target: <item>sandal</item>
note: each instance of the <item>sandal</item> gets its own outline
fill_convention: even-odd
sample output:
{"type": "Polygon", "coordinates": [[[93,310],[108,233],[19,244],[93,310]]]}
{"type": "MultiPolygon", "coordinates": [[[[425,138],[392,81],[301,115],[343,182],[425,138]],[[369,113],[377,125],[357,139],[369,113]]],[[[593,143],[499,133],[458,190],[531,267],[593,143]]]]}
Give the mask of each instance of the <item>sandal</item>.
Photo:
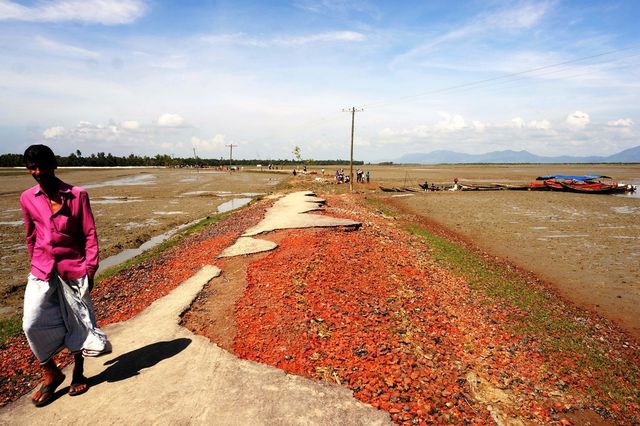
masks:
{"type": "Polygon", "coordinates": [[[32,398],[32,403],[37,407],[41,407],[49,403],[53,398],[55,394],[56,389],[65,379],[65,374],[61,374],[50,383],[48,384],[42,384],[38,390],[39,395],[43,396],[44,394],[44,399],[38,401],[32,398]]]}
{"type": "Polygon", "coordinates": [[[77,381],[73,381],[70,386],[68,394],[70,396],[75,396],[80,395],[88,391],[89,387],[88,381],[86,377],[82,377],[81,379],[77,381]],[[78,390],[77,387],[81,386],[82,385],[86,385],[82,388],[78,390]]]}

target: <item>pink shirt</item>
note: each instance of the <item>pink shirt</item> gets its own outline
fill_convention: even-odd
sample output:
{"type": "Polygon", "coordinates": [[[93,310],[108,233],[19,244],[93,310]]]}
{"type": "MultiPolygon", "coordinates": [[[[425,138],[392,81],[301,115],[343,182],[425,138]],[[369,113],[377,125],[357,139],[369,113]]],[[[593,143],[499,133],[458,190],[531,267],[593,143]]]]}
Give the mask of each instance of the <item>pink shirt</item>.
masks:
{"type": "Polygon", "coordinates": [[[20,198],[26,231],[26,241],[31,260],[31,273],[38,278],[44,280],[49,280],[54,270],[64,279],[75,279],[80,278],[86,274],[89,278],[93,278],[98,268],[98,243],[94,220],[87,192],[82,188],[74,186],[61,182],[59,191],[62,199],[62,206],[57,213],[51,213],[50,200],[44,191],[37,185],[23,192],[20,198]]]}

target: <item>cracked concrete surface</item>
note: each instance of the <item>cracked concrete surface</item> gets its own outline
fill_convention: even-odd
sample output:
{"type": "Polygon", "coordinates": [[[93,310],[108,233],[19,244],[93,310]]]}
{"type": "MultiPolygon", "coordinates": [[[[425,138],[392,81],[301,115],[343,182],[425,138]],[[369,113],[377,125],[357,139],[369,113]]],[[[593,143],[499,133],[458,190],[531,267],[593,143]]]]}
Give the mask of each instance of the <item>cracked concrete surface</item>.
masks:
{"type": "Polygon", "coordinates": [[[252,237],[261,234],[284,229],[323,227],[336,227],[340,226],[359,227],[361,223],[350,220],[305,213],[321,210],[325,200],[317,197],[313,192],[301,191],[288,194],[276,201],[272,207],[266,210],[264,219],[255,226],[246,230],[234,244],[223,251],[219,257],[227,257],[257,253],[274,249],[277,245],[273,242],[252,237]]]}
{"type": "Polygon", "coordinates": [[[341,226],[358,227],[362,224],[348,219],[335,218],[327,216],[304,214],[311,211],[320,210],[324,200],[317,197],[312,192],[304,191],[291,193],[280,199],[269,209],[266,211],[264,219],[260,223],[244,232],[243,236],[248,237],[271,231],[285,229],[320,227],[336,227],[341,226]]]}

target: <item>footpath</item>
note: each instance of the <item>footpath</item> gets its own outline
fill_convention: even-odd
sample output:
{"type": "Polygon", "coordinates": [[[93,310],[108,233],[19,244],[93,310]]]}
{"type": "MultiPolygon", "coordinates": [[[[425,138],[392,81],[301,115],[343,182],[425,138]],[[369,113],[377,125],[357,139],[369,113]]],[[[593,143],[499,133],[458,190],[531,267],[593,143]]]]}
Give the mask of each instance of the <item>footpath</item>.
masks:
{"type": "MultiPolygon", "coordinates": [[[[130,320],[104,327],[113,344],[114,352],[101,358],[87,360],[84,370],[92,385],[88,393],[75,397],[67,396],[72,367],[65,368],[67,379],[58,389],[53,403],[41,408],[34,408],[29,394],[0,410],[0,425],[57,424],[173,424],[259,425],[288,424],[347,425],[381,425],[390,423],[389,414],[357,401],[349,389],[288,374],[279,369],[240,359],[200,336],[195,335],[179,325],[180,317],[207,283],[220,275],[220,269],[209,264],[173,291],[130,320]]],[[[275,248],[275,243],[259,239],[257,235],[279,229],[322,227],[359,227],[359,222],[306,213],[321,208],[323,201],[307,192],[296,192],[279,199],[266,213],[263,221],[247,231],[231,246],[224,251],[221,256],[245,255],[275,248]]]]}

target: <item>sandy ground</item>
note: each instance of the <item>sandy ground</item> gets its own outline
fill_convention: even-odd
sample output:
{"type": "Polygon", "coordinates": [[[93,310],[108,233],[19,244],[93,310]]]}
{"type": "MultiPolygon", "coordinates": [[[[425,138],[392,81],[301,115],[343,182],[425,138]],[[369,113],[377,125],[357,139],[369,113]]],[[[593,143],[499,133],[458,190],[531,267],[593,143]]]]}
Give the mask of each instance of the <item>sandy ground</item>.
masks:
{"type": "MultiPolygon", "coordinates": [[[[153,237],[184,224],[216,213],[219,207],[226,208],[260,194],[269,193],[285,176],[272,173],[235,172],[231,174],[212,170],[172,169],[59,169],[58,176],[66,182],[86,188],[89,192],[98,231],[102,260],[127,248],[136,248],[153,237]]],[[[0,195],[0,231],[3,237],[0,247],[1,270],[0,281],[0,293],[2,300],[0,307],[0,319],[13,316],[20,312],[23,289],[29,269],[29,263],[24,241],[24,231],[19,203],[20,192],[36,184],[34,180],[22,170],[0,169],[2,188],[0,195]]]]}

